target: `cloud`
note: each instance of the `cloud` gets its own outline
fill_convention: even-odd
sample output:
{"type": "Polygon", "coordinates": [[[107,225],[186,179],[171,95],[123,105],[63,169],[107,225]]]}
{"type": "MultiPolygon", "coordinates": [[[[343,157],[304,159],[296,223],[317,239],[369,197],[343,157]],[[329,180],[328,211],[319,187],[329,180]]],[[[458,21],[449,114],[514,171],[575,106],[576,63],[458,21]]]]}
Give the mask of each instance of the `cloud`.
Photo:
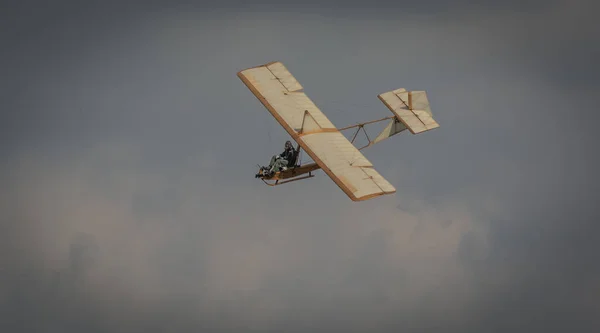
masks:
{"type": "MultiPolygon", "coordinates": [[[[244,188],[220,188],[209,182],[206,176],[192,177],[196,164],[188,165],[190,172],[174,182],[163,175],[149,174],[140,169],[140,160],[130,146],[110,145],[95,149],[73,160],[62,161],[53,168],[41,168],[37,157],[20,161],[13,189],[20,205],[4,211],[13,224],[28,227],[4,235],[15,242],[6,250],[14,254],[18,247],[28,250],[11,259],[6,269],[17,275],[34,268],[36,282],[21,282],[25,288],[41,288],[41,293],[32,295],[25,302],[63,308],[54,310],[64,318],[72,305],[95,308],[98,315],[128,326],[128,320],[105,308],[118,300],[118,309],[140,315],[139,309],[158,306],[179,294],[197,300],[196,311],[204,314],[218,312],[222,303],[235,321],[253,323],[268,327],[271,320],[291,315],[294,309],[308,309],[308,317],[317,315],[316,309],[336,314],[335,308],[342,303],[360,301],[381,310],[381,314],[365,314],[354,319],[363,322],[381,315],[389,319],[397,309],[409,308],[433,290],[467,284],[466,270],[459,255],[463,238],[468,234],[479,253],[485,253],[487,233],[464,204],[447,203],[439,207],[424,207],[410,213],[387,206],[373,205],[360,207],[341,202],[333,206],[326,203],[298,205],[277,197],[253,198],[252,191],[244,188]],[[173,196],[184,200],[162,209],[144,200],[174,188],[173,196]],[[77,299],[67,299],[65,305],[45,296],[58,290],[77,299]],[[269,209],[258,202],[270,200],[269,209]]],[[[449,296],[435,296],[436,301],[448,297],[456,304],[475,295],[457,295],[448,290],[449,296]]],[[[55,318],[46,322],[49,328],[57,328],[65,323],[55,318]]],[[[441,306],[438,316],[449,315],[447,306],[441,306]]],[[[82,310],[72,309],[74,318],[83,315],[82,310]]]]}

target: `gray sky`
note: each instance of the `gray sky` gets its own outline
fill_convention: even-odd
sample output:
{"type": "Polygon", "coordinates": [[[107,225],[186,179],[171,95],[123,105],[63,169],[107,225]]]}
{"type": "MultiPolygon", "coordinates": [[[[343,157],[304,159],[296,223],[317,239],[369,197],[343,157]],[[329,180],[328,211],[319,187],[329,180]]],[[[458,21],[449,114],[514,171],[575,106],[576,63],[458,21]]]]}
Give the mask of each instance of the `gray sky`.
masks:
{"type": "Polygon", "coordinates": [[[0,8],[1,66],[0,177],[4,185],[0,195],[0,330],[14,332],[229,332],[432,331],[457,332],[590,332],[600,330],[600,280],[597,193],[600,187],[593,173],[600,166],[595,147],[599,80],[598,5],[593,1],[445,1],[299,2],[272,1],[255,4],[224,0],[215,4],[154,1],[55,2],[51,5],[32,1],[6,2],[0,8]],[[277,60],[284,62],[319,107],[339,127],[390,115],[376,94],[398,88],[427,91],[440,128],[420,135],[402,134],[366,150],[365,155],[398,190],[397,194],[361,203],[351,202],[323,172],[306,181],[271,189],[253,178],[256,164],[265,164],[273,153],[279,152],[288,136],[235,75],[239,70],[277,60]]]}

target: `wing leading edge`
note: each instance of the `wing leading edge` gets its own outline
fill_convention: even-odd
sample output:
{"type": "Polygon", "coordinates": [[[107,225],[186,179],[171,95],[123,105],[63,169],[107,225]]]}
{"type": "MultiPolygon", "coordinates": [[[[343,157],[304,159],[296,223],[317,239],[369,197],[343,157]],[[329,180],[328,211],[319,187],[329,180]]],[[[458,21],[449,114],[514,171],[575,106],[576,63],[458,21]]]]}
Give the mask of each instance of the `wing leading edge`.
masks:
{"type": "Polygon", "coordinates": [[[362,201],[383,195],[395,193],[396,189],[374,169],[372,164],[365,157],[331,122],[303,91],[300,84],[281,62],[272,62],[267,64],[242,70],[237,75],[288,133],[341,189],[352,201],[362,201]]]}

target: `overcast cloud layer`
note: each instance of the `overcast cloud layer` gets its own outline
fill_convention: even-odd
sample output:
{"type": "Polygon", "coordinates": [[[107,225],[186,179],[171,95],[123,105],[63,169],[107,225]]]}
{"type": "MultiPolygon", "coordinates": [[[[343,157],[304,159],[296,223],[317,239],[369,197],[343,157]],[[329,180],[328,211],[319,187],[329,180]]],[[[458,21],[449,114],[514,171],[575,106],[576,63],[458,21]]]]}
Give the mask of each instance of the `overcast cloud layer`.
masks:
{"type": "Polygon", "coordinates": [[[600,187],[594,173],[600,165],[597,155],[598,56],[598,5],[593,1],[447,1],[417,2],[318,2],[248,4],[240,1],[189,4],[173,1],[80,3],[64,1],[50,5],[24,1],[0,7],[2,50],[0,146],[0,330],[8,332],[307,332],[426,332],[594,332],[600,330],[599,212],[596,195],[600,187]],[[352,202],[322,171],[309,180],[271,189],[252,177],[256,167],[281,149],[288,136],[236,76],[238,70],[278,60],[285,63],[317,104],[338,127],[390,115],[376,94],[398,88],[427,90],[439,129],[419,135],[404,133],[364,151],[379,172],[398,188],[397,194],[359,203],[352,202]]]}

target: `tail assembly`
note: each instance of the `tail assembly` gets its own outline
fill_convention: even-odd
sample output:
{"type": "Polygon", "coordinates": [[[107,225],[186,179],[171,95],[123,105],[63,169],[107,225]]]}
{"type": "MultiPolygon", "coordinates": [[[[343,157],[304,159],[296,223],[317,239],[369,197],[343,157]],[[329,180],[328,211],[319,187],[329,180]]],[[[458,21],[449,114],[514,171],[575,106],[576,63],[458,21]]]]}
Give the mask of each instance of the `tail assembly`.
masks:
{"type": "Polygon", "coordinates": [[[395,116],[394,120],[380,135],[385,135],[385,139],[407,128],[413,135],[437,128],[440,125],[433,119],[428,99],[425,91],[408,91],[401,88],[396,90],[391,91],[380,94],[378,97],[390,110],[395,116]],[[405,125],[401,127],[398,121],[405,125]]]}

